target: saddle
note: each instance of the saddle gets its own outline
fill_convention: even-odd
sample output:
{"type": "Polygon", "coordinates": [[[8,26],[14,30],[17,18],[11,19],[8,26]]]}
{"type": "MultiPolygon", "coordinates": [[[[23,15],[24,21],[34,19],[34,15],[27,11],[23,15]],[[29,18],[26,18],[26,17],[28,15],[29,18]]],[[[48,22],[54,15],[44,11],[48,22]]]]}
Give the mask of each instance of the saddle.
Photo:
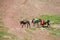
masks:
{"type": "Polygon", "coordinates": [[[43,20],[42,20],[41,23],[43,26],[45,21],[43,20]]]}
{"type": "Polygon", "coordinates": [[[33,23],[34,22],[35,22],[39,19],[34,19],[33,23]]]}

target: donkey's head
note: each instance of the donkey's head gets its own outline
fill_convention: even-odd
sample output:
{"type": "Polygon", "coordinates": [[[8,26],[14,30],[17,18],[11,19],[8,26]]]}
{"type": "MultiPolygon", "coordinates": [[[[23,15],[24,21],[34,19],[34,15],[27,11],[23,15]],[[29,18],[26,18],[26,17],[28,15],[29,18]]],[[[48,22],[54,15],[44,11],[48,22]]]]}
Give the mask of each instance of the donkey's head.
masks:
{"type": "Polygon", "coordinates": [[[47,23],[51,21],[49,20],[47,20],[47,23]]]}

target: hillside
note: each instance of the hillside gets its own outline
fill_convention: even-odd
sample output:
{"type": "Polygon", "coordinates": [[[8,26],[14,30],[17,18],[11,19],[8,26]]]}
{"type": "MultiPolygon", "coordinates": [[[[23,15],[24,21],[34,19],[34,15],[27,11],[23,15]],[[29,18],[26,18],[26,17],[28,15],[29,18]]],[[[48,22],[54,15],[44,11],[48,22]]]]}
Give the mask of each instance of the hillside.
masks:
{"type": "Polygon", "coordinates": [[[10,14],[8,13],[12,14],[16,14],[15,15],[21,14],[23,16],[28,15],[32,16],[38,14],[36,15],[47,13],[51,14],[49,13],[54,14],[60,14],[60,0],[16,0],[18,1],[14,0],[13,1],[11,0],[0,0],[0,9],[1,7],[0,11],[5,14],[10,14]]]}
{"type": "MultiPolygon", "coordinates": [[[[9,30],[8,30],[10,33],[15,34],[19,38],[21,37],[22,38],[22,40],[25,38],[25,40],[28,40],[25,38],[25,35],[27,37],[29,36],[30,37],[31,34],[29,35],[29,32],[27,33],[24,28],[22,30],[21,25],[19,24],[19,22],[23,18],[31,19],[32,17],[40,16],[41,14],[56,14],[56,15],[60,15],[60,0],[0,0],[0,17],[2,17],[3,18],[3,20],[5,27],[8,27],[9,30]],[[28,35],[27,35],[28,34],[28,35]],[[26,35],[27,35],[27,36],[26,35]]],[[[36,40],[40,40],[40,38],[41,38],[41,40],[53,40],[53,38],[51,37],[51,35],[48,35],[49,33],[47,34],[46,29],[45,30],[41,30],[41,31],[40,30],[36,30],[36,31],[31,31],[36,33],[33,33],[32,35],[33,35],[31,40],[35,40],[35,38],[36,38],[36,40]],[[39,33],[41,36],[39,36],[39,33]],[[41,33],[41,32],[43,32],[41,33]],[[34,35],[34,34],[36,34],[34,35]],[[35,36],[37,36],[35,37],[35,36]],[[39,38],[39,37],[41,37],[39,38]],[[42,34],[43,33],[43,34],[42,34]],[[45,34],[46,34],[46,35],[45,34]],[[44,35],[45,35],[45,36],[44,35]],[[44,37],[43,36],[44,36],[44,37]],[[37,38],[36,37],[37,37],[37,38]]],[[[17,39],[20,40],[20,39],[17,39]]],[[[57,39],[56,40],[57,40],[57,39]]],[[[58,40],[59,40],[59,39],[58,40]]]]}

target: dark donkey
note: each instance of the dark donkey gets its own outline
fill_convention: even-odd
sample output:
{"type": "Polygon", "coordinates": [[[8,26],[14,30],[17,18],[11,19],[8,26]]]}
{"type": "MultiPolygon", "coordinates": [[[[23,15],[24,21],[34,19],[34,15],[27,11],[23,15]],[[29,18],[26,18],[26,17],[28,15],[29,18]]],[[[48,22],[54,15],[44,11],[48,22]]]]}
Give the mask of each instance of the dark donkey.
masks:
{"type": "Polygon", "coordinates": [[[49,27],[50,25],[50,20],[41,20],[41,23],[42,27],[49,27]],[[48,26],[43,26],[46,25],[48,26]]]}
{"type": "Polygon", "coordinates": [[[26,26],[27,24],[27,29],[29,25],[30,27],[30,22],[27,20],[22,20],[21,22],[20,20],[20,25],[21,23],[23,29],[24,24],[26,26]]]}
{"type": "Polygon", "coordinates": [[[41,23],[41,19],[33,19],[32,22],[34,27],[36,23],[38,28],[39,26],[40,21],[41,23]]]}

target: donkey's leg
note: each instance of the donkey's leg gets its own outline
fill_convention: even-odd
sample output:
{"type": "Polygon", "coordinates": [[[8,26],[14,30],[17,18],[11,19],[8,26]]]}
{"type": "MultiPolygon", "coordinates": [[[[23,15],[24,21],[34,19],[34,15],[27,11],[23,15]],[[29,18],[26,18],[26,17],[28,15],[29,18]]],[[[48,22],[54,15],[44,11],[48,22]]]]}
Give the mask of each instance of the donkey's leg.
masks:
{"type": "Polygon", "coordinates": [[[41,23],[39,21],[39,27],[41,27],[41,23]]]}
{"type": "Polygon", "coordinates": [[[42,28],[43,26],[43,29],[45,24],[41,24],[43,23],[39,24],[41,25],[42,28]]]}
{"type": "Polygon", "coordinates": [[[27,27],[28,29],[28,25],[27,23],[27,27]]]}
{"type": "Polygon", "coordinates": [[[37,28],[39,28],[39,23],[37,23],[37,28]]]}
{"type": "Polygon", "coordinates": [[[29,28],[31,27],[30,23],[28,24],[29,28]]]}
{"type": "Polygon", "coordinates": [[[23,29],[23,25],[22,23],[22,27],[23,29]]]}
{"type": "Polygon", "coordinates": [[[48,23],[48,27],[50,27],[50,23],[48,21],[47,25],[48,23]]]}
{"type": "Polygon", "coordinates": [[[27,25],[28,24],[25,24],[25,28],[27,25]]]}

